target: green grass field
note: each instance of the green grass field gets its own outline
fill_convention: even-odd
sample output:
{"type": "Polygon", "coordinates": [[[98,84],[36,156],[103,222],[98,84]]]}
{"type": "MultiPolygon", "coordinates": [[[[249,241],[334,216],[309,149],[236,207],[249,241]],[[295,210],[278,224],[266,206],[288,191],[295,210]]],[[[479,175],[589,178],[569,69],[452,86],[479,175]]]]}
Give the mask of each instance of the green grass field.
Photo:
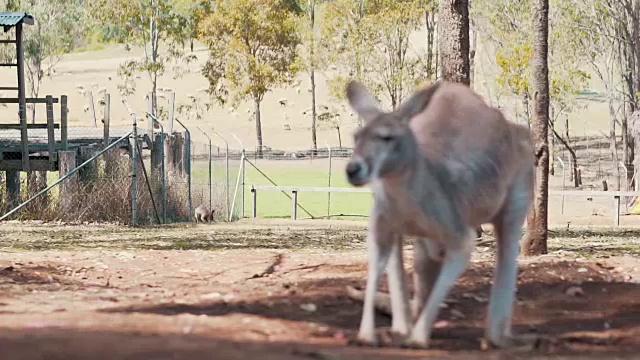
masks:
{"type": "MultiPolygon", "coordinates": [[[[327,158],[318,160],[301,160],[293,161],[257,160],[252,162],[274,182],[279,186],[324,187],[329,186],[329,162],[327,158]]],[[[372,196],[366,193],[331,193],[330,215],[368,215],[372,202],[372,196]]],[[[264,218],[291,217],[292,201],[280,191],[258,191],[257,196],[257,215],[264,218]]],[[[317,192],[300,192],[298,196],[298,204],[315,217],[327,216],[329,194],[317,192]]],[[[252,185],[272,185],[266,177],[247,162],[245,177],[245,216],[251,216],[252,198],[250,190],[252,185]]],[[[193,163],[193,181],[195,192],[206,191],[208,184],[208,162],[204,160],[198,160],[193,163]]],[[[345,159],[333,159],[332,164],[332,172],[331,187],[351,187],[346,180],[344,174],[345,159]]],[[[213,168],[213,176],[219,204],[224,190],[225,176],[225,166],[223,161],[215,160],[213,168]]],[[[230,166],[230,189],[232,198],[236,183],[240,165],[240,161],[231,161],[230,166]]],[[[242,192],[241,184],[238,193],[236,208],[241,211],[241,196],[242,192]]],[[[298,216],[302,218],[309,216],[302,208],[298,208],[298,216]]]]}

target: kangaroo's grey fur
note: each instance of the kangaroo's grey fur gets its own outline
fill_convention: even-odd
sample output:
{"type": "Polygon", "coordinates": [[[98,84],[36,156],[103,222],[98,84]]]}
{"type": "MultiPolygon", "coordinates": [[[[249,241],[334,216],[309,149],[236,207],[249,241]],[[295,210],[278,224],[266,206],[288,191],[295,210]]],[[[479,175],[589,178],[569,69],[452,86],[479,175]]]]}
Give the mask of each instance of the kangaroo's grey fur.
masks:
{"type": "Polygon", "coordinates": [[[497,240],[497,260],[489,304],[486,338],[496,346],[505,347],[510,345],[512,308],[516,291],[517,260],[521,230],[533,197],[534,169],[534,154],[529,128],[506,121],[499,110],[490,107],[467,86],[446,82],[438,82],[415,93],[392,112],[381,112],[376,101],[363,85],[355,81],[348,84],[346,94],[352,107],[367,123],[354,134],[355,149],[346,169],[349,182],[356,186],[370,184],[374,194],[374,204],[371,215],[367,241],[369,262],[362,318],[358,335],[358,342],[376,345],[374,314],[376,290],[381,275],[387,268],[392,312],[392,331],[404,338],[405,345],[427,348],[440,305],[458,278],[467,267],[475,244],[475,229],[486,222],[494,224],[497,240]],[[413,310],[409,303],[402,259],[402,235],[416,236],[414,277],[416,293],[413,310]],[[412,312],[418,317],[412,325],[412,312]]]}

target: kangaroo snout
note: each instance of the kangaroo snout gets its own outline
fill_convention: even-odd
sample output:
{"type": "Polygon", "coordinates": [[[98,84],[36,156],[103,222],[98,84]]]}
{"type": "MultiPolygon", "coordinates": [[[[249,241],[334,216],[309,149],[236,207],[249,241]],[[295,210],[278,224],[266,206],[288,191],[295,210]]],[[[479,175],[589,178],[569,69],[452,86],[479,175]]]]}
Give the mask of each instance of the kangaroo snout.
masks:
{"type": "Polygon", "coordinates": [[[346,172],[348,180],[351,185],[357,186],[361,186],[365,184],[369,181],[369,173],[367,164],[360,160],[352,160],[348,162],[346,168],[346,172]]]}

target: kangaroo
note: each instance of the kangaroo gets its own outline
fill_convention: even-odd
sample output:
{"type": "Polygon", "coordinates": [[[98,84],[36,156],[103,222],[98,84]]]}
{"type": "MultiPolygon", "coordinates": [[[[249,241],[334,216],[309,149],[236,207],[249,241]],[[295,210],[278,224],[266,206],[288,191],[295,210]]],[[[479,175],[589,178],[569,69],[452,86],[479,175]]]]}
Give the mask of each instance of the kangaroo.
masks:
{"type": "Polygon", "coordinates": [[[490,107],[467,86],[443,81],[432,84],[413,94],[391,113],[380,110],[375,99],[361,83],[353,81],[346,86],[346,96],[351,106],[366,124],[354,133],[355,150],[345,169],[348,180],[354,187],[370,184],[374,197],[367,236],[368,268],[362,317],[356,341],[365,345],[377,345],[374,318],[377,285],[382,274],[387,270],[392,317],[392,333],[401,338],[404,346],[427,348],[440,305],[468,264],[475,245],[476,229],[486,222],[495,227],[497,246],[497,260],[489,302],[485,337],[498,348],[511,346],[511,323],[517,276],[517,260],[521,230],[533,197],[534,171],[534,152],[529,129],[507,121],[499,110],[490,107]],[[414,282],[417,288],[412,306],[408,299],[402,255],[402,235],[416,236],[414,282]],[[413,323],[411,312],[417,317],[413,323]]]}
{"type": "Polygon", "coordinates": [[[199,206],[194,210],[194,214],[196,223],[201,222],[209,222],[213,221],[213,214],[215,213],[215,209],[209,209],[209,207],[203,204],[199,206]]]}

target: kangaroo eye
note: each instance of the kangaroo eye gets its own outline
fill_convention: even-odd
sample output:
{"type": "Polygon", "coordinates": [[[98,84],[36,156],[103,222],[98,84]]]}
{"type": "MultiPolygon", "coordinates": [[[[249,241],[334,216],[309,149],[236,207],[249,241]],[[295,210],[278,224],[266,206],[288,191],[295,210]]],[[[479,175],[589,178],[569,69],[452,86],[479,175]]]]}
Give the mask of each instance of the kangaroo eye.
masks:
{"type": "Polygon", "coordinates": [[[379,138],[381,140],[384,142],[389,142],[393,140],[393,136],[389,135],[380,135],[379,138]]]}

